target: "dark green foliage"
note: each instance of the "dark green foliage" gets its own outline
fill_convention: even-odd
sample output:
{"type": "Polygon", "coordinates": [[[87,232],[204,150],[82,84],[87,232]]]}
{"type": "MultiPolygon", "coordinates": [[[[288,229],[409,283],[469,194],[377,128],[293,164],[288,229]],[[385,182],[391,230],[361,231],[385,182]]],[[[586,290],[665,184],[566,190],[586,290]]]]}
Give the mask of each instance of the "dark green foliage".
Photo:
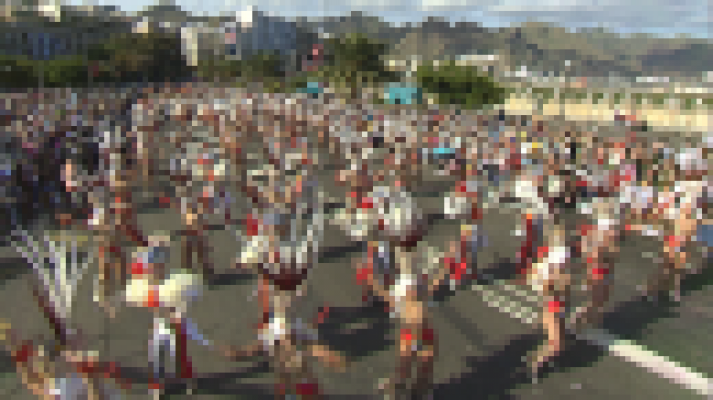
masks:
{"type": "Polygon", "coordinates": [[[428,92],[437,94],[439,103],[457,105],[470,109],[481,108],[488,105],[503,103],[506,92],[488,77],[478,73],[477,68],[464,66],[459,66],[452,62],[448,62],[437,67],[425,65],[418,68],[416,77],[421,87],[428,92]]]}
{"type": "Polygon", "coordinates": [[[370,38],[360,33],[351,33],[341,37],[329,39],[326,46],[329,61],[332,65],[321,68],[326,78],[338,86],[346,86],[350,91],[353,98],[358,97],[360,89],[365,86],[373,85],[374,83],[390,81],[396,79],[396,75],[385,69],[382,58],[388,47],[385,43],[370,38]]]}
{"type": "Polygon", "coordinates": [[[82,87],[92,83],[97,84],[131,82],[152,82],[171,81],[185,78],[191,71],[186,65],[181,52],[180,39],[176,36],[159,33],[152,33],[144,35],[121,33],[104,42],[90,46],[86,54],[56,57],[50,60],[29,60],[23,57],[7,56],[0,58],[0,68],[5,69],[0,80],[0,85],[13,88],[36,87],[41,84],[47,87],[82,87]]]}
{"type": "Polygon", "coordinates": [[[7,88],[16,88],[33,87],[37,85],[37,77],[32,62],[22,57],[0,56],[0,82],[0,86],[7,88]]]}
{"type": "Polygon", "coordinates": [[[250,77],[265,78],[279,78],[284,76],[283,61],[279,55],[271,52],[259,51],[244,60],[243,65],[245,75],[250,77]]]}
{"type": "Polygon", "coordinates": [[[212,59],[209,58],[200,60],[197,67],[197,73],[199,78],[204,81],[210,81],[229,82],[234,81],[241,76],[243,66],[241,62],[236,60],[212,59]]]}
{"type": "Polygon", "coordinates": [[[86,58],[81,56],[67,56],[43,62],[44,66],[41,73],[44,73],[44,86],[49,87],[76,86],[86,86],[88,79],[88,71],[86,58]]]}
{"type": "Polygon", "coordinates": [[[91,61],[100,61],[111,80],[126,82],[144,81],[149,82],[171,81],[181,79],[191,73],[181,53],[181,44],[179,36],[156,32],[146,34],[118,34],[107,41],[90,49],[89,53],[91,61]]]}

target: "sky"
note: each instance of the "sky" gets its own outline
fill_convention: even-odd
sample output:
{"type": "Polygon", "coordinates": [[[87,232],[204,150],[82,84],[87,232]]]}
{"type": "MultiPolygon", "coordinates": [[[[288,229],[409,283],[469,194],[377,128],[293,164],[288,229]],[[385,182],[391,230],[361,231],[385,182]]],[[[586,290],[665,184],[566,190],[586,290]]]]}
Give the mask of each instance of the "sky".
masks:
{"type": "MultiPolygon", "coordinates": [[[[390,22],[419,22],[430,15],[443,17],[453,22],[461,20],[476,21],[488,27],[507,26],[530,19],[551,22],[573,29],[580,27],[604,27],[620,33],[643,32],[667,36],[682,34],[710,38],[713,31],[713,1],[707,0],[565,0],[291,0],[175,0],[184,10],[199,14],[217,15],[223,13],[232,13],[253,4],[262,11],[287,17],[302,16],[344,15],[352,11],[359,11],[380,16],[390,22]]],[[[123,11],[135,11],[155,3],[157,0],[87,0],[98,5],[119,5],[123,11]]],[[[90,4],[85,0],[67,0],[71,4],[90,4]]]]}

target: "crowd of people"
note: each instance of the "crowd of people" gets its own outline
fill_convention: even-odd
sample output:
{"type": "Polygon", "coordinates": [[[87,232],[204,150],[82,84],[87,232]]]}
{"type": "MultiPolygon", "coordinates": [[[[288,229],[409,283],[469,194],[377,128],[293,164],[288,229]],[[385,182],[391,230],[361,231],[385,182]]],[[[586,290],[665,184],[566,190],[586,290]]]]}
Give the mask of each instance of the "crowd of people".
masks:
{"type": "MultiPolygon", "coordinates": [[[[521,245],[517,256],[521,284],[533,287],[543,298],[541,317],[547,340],[522,370],[536,380],[563,348],[565,333],[599,325],[607,302],[619,247],[632,235],[645,235],[660,243],[663,264],[643,287],[641,295],[653,300],[664,293],[680,301],[681,281],[703,265],[690,266],[691,251],[707,252],[713,242],[713,223],[708,210],[711,192],[708,163],[713,137],[680,149],[626,127],[622,135],[606,135],[570,123],[556,127],[535,116],[512,116],[503,112],[475,114],[452,111],[424,111],[404,107],[391,110],[328,96],[281,95],[188,86],[166,86],[147,90],[111,105],[101,103],[62,107],[71,116],[50,127],[48,117],[20,108],[3,120],[11,145],[28,155],[5,163],[6,214],[12,221],[14,241],[38,271],[68,263],[57,250],[54,258],[39,258],[28,223],[42,209],[61,225],[91,231],[93,247],[90,270],[96,266],[94,301],[112,317],[121,306],[150,308],[155,316],[149,358],[153,371],[151,389],[157,394],[172,378],[190,382],[193,374],[185,343],[191,338],[232,361],[268,356],[276,373],[275,397],[317,398],[322,393],[312,361],[346,372],[350,361],[319,341],[319,324],[329,313],[323,308],[316,322],[299,318],[292,305],[317,263],[326,223],[333,223],[353,240],[367,243],[353,269],[365,303],[382,304],[399,326],[395,376],[380,382],[379,390],[393,398],[430,395],[439,343],[428,304],[439,289],[457,290],[480,278],[478,256],[488,238],[482,223],[484,212],[507,202],[519,205],[521,245]],[[261,315],[253,343],[240,344],[217,343],[204,337],[187,314],[188,305],[215,275],[206,228],[212,218],[235,232],[240,249],[232,268],[256,275],[261,315]],[[454,180],[454,187],[443,197],[443,214],[461,224],[438,257],[423,260],[418,250],[430,224],[415,195],[430,173],[454,180]],[[170,235],[161,232],[143,233],[137,224],[134,189],[139,187],[182,216],[181,261],[169,259],[170,235]],[[336,213],[327,213],[325,190],[318,171],[334,169],[333,183],[343,188],[343,207],[336,213]],[[573,273],[585,269],[588,301],[570,313],[573,273]],[[252,203],[250,212],[240,221],[231,216],[231,205],[240,198],[252,203]],[[580,216],[575,235],[562,214],[566,212],[580,216]],[[175,359],[163,363],[158,354],[165,347],[175,359]],[[160,373],[163,365],[181,368],[171,374],[160,373]],[[171,185],[158,184],[165,177],[171,185]]],[[[74,392],[109,397],[101,381],[121,370],[112,363],[102,363],[85,348],[80,329],[71,326],[67,291],[48,292],[47,276],[39,273],[35,296],[57,334],[58,350],[45,354],[36,343],[21,340],[10,327],[5,339],[26,385],[41,398],[76,398],[74,392]]]]}

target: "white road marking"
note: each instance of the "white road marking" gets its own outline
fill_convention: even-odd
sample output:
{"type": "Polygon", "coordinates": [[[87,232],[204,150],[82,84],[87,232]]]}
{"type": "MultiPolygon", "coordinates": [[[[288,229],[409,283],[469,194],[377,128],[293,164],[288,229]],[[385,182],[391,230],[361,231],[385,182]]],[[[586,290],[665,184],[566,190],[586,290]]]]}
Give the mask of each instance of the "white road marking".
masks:
{"type": "MultiPolygon", "coordinates": [[[[631,341],[625,340],[599,329],[591,329],[576,335],[580,339],[584,340],[603,348],[615,355],[644,368],[679,385],[683,386],[703,396],[713,398],[713,381],[704,374],[695,371],[631,341]]],[[[494,290],[490,287],[477,284],[472,285],[472,289],[481,294],[488,305],[506,313],[512,317],[530,325],[539,323],[540,313],[533,308],[527,306],[516,299],[520,299],[531,305],[537,305],[541,303],[541,297],[534,291],[510,284],[502,280],[495,280],[491,285],[500,290],[494,290]],[[507,292],[503,295],[497,292],[507,292]]],[[[434,260],[438,260],[443,256],[443,252],[431,249],[434,260]]]]}
{"type": "MultiPolygon", "coordinates": [[[[677,384],[685,387],[705,397],[713,398],[713,381],[704,374],[695,371],[631,341],[619,338],[601,329],[590,329],[576,335],[580,338],[605,349],[610,353],[629,361],[677,384]]],[[[533,324],[539,322],[539,313],[517,301],[512,299],[512,295],[500,294],[495,290],[487,286],[475,284],[471,288],[482,295],[487,304],[527,324],[533,324]]],[[[525,299],[539,301],[539,299],[533,299],[533,295],[522,289],[501,281],[496,281],[495,286],[502,292],[509,292],[525,299]]]]}

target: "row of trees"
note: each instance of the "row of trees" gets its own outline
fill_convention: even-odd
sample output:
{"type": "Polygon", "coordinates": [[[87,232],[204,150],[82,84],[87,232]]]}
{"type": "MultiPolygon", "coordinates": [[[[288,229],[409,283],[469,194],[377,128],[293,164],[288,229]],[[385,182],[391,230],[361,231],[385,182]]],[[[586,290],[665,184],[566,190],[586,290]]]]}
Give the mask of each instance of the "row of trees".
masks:
{"type": "MultiPolygon", "coordinates": [[[[322,69],[322,76],[337,86],[346,87],[354,99],[358,97],[362,88],[380,86],[379,84],[399,80],[398,74],[385,68],[384,60],[388,47],[385,43],[371,39],[361,34],[355,33],[339,38],[328,39],[326,47],[330,56],[328,66],[322,69]]],[[[479,73],[477,68],[457,65],[453,62],[448,62],[437,67],[425,64],[417,69],[416,82],[426,92],[437,95],[438,103],[456,105],[468,108],[480,108],[487,105],[503,103],[507,92],[490,78],[479,73]]]]}
{"type": "Polygon", "coordinates": [[[197,67],[197,75],[202,80],[208,81],[233,82],[239,79],[250,81],[256,81],[277,80],[285,77],[284,63],[281,56],[275,53],[260,51],[244,59],[238,60],[233,60],[222,58],[211,58],[201,59],[197,67]]]}
{"type": "MultiPolygon", "coordinates": [[[[84,86],[94,84],[119,84],[123,82],[157,82],[183,80],[195,73],[203,81],[234,82],[238,80],[245,82],[261,82],[266,90],[292,91],[309,80],[329,81],[334,87],[343,89],[356,99],[365,87],[379,87],[382,83],[399,81],[398,74],[386,69],[383,60],[388,48],[387,44],[357,33],[329,39],[325,43],[327,56],[325,65],[317,71],[286,78],[283,59],[276,53],[260,52],[240,61],[215,58],[201,60],[196,69],[188,67],[181,52],[180,37],[155,31],[145,34],[117,34],[106,41],[90,47],[86,54],[61,57],[46,61],[29,60],[21,57],[0,57],[0,85],[5,87],[68,86],[84,86]]],[[[426,92],[437,94],[438,102],[472,108],[504,101],[505,91],[486,76],[480,75],[476,68],[455,65],[453,62],[438,66],[424,65],[417,70],[416,81],[426,92]]]]}
{"type": "Polygon", "coordinates": [[[156,32],[146,34],[118,34],[103,42],[91,46],[85,54],[78,55],[60,56],[50,60],[33,60],[20,56],[0,56],[0,66],[4,73],[0,75],[0,85],[9,88],[21,88],[43,86],[48,87],[69,86],[78,87],[96,84],[119,84],[125,82],[144,82],[173,81],[186,78],[192,71],[187,67],[181,52],[180,39],[174,36],[156,32]]]}
{"type": "Polygon", "coordinates": [[[181,51],[181,43],[178,37],[158,32],[153,32],[146,34],[118,34],[104,42],[91,46],[85,54],[79,55],[61,56],[50,60],[33,60],[18,56],[0,56],[0,82],[0,86],[10,88],[21,88],[42,86],[49,87],[67,86],[78,87],[100,84],[119,84],[127,82],[158,82],[183,80],[196,74],[199,79],[207,81],[233,82],[238,78],[249,81],[276,80],[284,77],[283,62],[277,54],[260,52],[243,60],[230,60],[218,58],[210,58],[202,59],[196,68],[188,67],[181,51]]]}

